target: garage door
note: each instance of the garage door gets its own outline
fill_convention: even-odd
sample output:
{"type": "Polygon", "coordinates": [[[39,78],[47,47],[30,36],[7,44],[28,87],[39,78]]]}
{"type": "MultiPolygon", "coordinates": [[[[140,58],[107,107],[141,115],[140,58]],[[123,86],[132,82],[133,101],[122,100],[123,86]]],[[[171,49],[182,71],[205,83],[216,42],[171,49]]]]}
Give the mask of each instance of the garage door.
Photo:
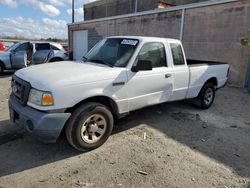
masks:
{"type": "Polygon", "coordinates": [[[88,52],[88,31],[86,30],[82,30],[80,31],[74,31],[73,34],[73,60],[81,60],[84,55],[88,52]]]}

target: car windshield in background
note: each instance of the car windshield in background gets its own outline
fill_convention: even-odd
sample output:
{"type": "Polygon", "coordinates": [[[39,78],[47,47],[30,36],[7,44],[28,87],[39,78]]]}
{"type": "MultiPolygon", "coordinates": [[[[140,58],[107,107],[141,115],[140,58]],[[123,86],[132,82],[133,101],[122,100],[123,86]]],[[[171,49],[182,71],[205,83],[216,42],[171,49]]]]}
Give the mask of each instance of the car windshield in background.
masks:
{"type": "Polygon", "coordinates": [[[46,50],[50,50],[51,48],[50,44],[48,43],[40,43],[36,44],[36,51],[46,50]]]}
{"type": "Polygon", "coordinates": [[[83,59],[84,62],[91,62],[103,64],[107,65],[111,67],[126,67],[128,62],[133,54],[139,42],[140,41],[136,39],[118,38],[107,38],[109,39],[104,39],[91,49],[90,51],[83,59]]]}

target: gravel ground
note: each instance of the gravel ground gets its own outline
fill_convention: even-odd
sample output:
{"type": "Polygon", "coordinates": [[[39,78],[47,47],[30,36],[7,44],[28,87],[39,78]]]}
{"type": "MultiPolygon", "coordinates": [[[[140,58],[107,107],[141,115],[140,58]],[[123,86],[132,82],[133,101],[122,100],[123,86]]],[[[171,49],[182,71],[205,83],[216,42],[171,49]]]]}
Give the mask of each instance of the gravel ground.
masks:
{"type": "Polygon", "coordinates": [[[71,148],[67,143],[65,136],[61,137],[56,144],[44,144],[10,125],[7,106],[10,89],[10,74],[0,77],[0,188],[11,187],[125,187],[135,188],[140,187],[220,187],[224,188],[237,187],[250,188],[250,93],[240,89],[227,87],[218,91],[213,106],[208,110],[201,110],[193,107],[186,102],[178,102],[159,105],[136,111],[129,116],[117,121],[113,134],[105,144],[99,148],[90,152],[80,153],[71,148]]]}

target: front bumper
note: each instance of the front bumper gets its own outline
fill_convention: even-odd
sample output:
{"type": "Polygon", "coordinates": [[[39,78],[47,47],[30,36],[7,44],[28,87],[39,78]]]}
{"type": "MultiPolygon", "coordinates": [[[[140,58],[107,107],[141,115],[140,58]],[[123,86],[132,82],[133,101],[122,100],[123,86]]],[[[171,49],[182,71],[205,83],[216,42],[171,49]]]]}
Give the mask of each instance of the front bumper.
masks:
{"type": "Polygon", "coordinates": [[[40,140],[47,143],[54,143],[60,135],[61,131],[63,128],[66,122],[69,118],[71,114],[69,113],[54,113],[43,112],[39,111],[27,106],[23,106],[17,99],[15,96],[11,95],[9,101],[9,106],[10,118],[11,120],[14,124],[15,125],[24,129],[31,134],[31,135],[40,140]]]}

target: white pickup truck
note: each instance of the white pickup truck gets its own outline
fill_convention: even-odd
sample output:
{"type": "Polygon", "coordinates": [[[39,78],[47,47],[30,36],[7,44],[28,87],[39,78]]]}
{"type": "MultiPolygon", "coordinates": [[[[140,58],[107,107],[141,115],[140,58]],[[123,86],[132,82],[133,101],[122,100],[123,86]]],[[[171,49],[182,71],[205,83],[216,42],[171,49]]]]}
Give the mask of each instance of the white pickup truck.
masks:
{"type": "Polygon", "coordinates": [[[55,142],[63,130],[65,130],[67,138],[70,144],[78,150],[94,149],[100,146],[107,140],[111,133],[113,128],[113,119],[122,117],[132,111],[138,109],[151,105],[172,101],[194,98],[197,105],[204,109],[210,108],[214,100],[216,90],[222,87],[226,84],[229,65],[224,63],[186,60],[181,41],[164,38],[138,37],[119,36],[106,38],[102,40],[92,49],[86,55],[81,62],[60,62],[30,67],[18,71],[13,75],[12,82],[12,94],[10,95],[9,108],[11,120],[17,125],[22,127],[39,139],[46,142],[55,142]]]}

